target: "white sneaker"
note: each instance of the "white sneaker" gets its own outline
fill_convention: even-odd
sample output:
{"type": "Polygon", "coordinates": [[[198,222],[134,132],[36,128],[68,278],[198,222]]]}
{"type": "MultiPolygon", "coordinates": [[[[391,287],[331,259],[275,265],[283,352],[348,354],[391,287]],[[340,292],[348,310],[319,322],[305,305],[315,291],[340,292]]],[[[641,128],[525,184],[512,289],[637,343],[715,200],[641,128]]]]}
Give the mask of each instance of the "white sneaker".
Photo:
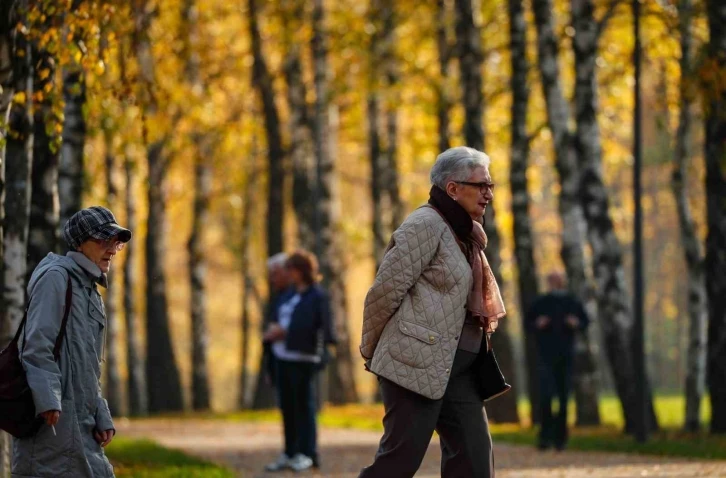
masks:
{"type": "Polygon", "coordinates": [[[289,462],[289,467],[293,470],[297,472],[303,471],[312,468],[313,464],[313,460],[310,458],[302,454],[296,454],[289,462]]]}
{"type": "Polygon", "coordinates": [[[275,461],[265,466],[265,470],[270,472],[281,471],[291,466],[292,460],[283,452],[275,461]]]}

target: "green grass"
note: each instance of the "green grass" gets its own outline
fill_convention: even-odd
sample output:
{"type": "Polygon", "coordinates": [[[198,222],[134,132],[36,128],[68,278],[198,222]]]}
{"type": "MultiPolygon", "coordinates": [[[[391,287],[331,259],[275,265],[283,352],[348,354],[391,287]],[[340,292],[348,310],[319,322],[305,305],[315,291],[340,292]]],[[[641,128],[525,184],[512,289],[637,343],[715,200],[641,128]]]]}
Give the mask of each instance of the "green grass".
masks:
{"type": "Polygon", "coordinates": [[[226,469],[205,461],[190,456],[180,451],[168,449],[150,441],[115,438],[106,450],[106,454],[114,465],[117,478],[231,478],[235,475],[226,469]]]}
{"type": "MultiPolygon", "coordinates": [[[[716,436],[705,433],[689,434],[681,431],[684,413],[684,402],[682,397],[674,396],[661,396],[656,398],[655,407],[663,430],[653,435],[647,443],[639,444],[622,432],[623,420],[620,405],[615,397],[604,397],[601,401],[600,408],[603,425],[598,427],[572,428],[569,448],[584,451],[603,451],[637,453],[678,457],[688,457],[710,459],[726,459],[726,436],[716,436]]],[[[353,405],[325,408],[319,416],[320,426],[351,428],[365,430],[382,431],[382,423],[383,407],[377,403],[372,405],[353,405]]],[[[494,441],[526,445],[535,445],[537,430],[528,426],[497,424],[491,424],[491,430],[494,441]]],[[[280,417],[278,411],[264,410],[262,411],[244,411],[215,417],[235,421],[278,421],[280,417]]],[[[706,400],[702,407],[702,418],[705,426],[710,416],[709,404],[706,400]]],[[[519,405],[520,416],[529,416],[529,404],[523,400],[519,405]]],[[[574,406],[569,421],[574,424],[574,406]]]]}

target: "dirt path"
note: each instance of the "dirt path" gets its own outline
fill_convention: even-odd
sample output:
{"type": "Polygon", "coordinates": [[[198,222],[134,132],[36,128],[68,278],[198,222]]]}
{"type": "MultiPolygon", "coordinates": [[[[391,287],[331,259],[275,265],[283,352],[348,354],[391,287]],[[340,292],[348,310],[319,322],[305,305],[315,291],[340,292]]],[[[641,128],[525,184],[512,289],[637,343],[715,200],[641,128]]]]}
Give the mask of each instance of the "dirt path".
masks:
{"type": "MultiPolygon", "coordinates": [[[[279,425],[267,423],[233,423],[218,421],[179,421],[147,420],[145,421],[117,423],[119,433],[129,437],[148,437],[168,447],[177,448],[232,468],[245,478],[266,478],[276,476],[355,478],[362,467],[370,463],[376,450],[380,435],[376,432],[324,428],[319,436],[323,469],[314,473],[263,473],[262,468],[280,453],[281,430],[279,425]]],[[[549,452],[542,453],[532,448],[502,444],[495,444],[497,478],[624,478],[637,477],[660,478],[705,478],[726,477],[726,461],[700,461],[608,453],[590,453],[569,451],[561,453],[549,452]]],[[[440,451],[435,437],[416,478],[434,478],[440,476],[439,467],[440,451]]]]}

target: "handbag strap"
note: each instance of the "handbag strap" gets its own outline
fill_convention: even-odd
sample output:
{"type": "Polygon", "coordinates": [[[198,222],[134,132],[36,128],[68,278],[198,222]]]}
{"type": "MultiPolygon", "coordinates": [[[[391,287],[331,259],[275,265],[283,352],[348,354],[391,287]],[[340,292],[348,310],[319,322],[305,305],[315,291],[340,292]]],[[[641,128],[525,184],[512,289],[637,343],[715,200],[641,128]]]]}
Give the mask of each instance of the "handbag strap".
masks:
{"type": "MultiPolygon", "coordinates": [[[[60,351],[63,340],[66,334],[66,328],[72,304],[72,282],[69,274],[68,273],[64,314],[59,333],[56,339],[53,351],[54,360],[57,362],[60,356],[60,351]]],[[[29,309],[29,305],[27,306],[22,320],[11,343],[17,344],[22,331],[25,338],[24,332],[29,309]]],[[[21,355],[25,347],[25,341],[24,339],[21,355]]]]}

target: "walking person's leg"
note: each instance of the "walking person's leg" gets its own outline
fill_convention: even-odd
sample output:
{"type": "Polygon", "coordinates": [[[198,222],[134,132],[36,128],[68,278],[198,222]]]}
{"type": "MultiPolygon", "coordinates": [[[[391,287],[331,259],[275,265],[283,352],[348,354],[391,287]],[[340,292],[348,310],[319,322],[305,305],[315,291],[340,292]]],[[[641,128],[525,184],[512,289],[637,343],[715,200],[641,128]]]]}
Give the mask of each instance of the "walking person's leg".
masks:
{"type": "Polygon", "coordinates": [[[410,478],[414,476],[423,460],[435,428],[441,406],[443,400],[431,400],[405,389],[385,378],[379,379],[385,410],[385,415],[383,419],[384,433],[379,445],[373,464],[363,469],[358,478],[410,478]]]}
{"type": "Polygon", "coordinates": [[[566,447],[568,436],[568,430],[567,425],[569,397],[571,385],[572,373],[572,360],[568,358],[564,358],[558,362],[555,373],[555,378],[556,392],[559,404],[559,409],[557,417],[555,421],[555,445],[557,449],[561,450],[566,447]]]}
{"type": "Polygon", "coordinates": [[[294,431],[295,428],[294,391],[291,385],[293,379],[289,362],[275,360],[276,374],[276,389],[278,400],[278,405],[280,408],[283,420],[284,448],[283,454],[275,461],[266,466],[267,471],[277,471],[287,468],[289,459],[293,457],[296,452],[296,439],[294,431]]]}
{"type": "Polygon", "coordinates": [[[494,478],[494,462],[492,441],[488,426],[488,421],[478,389],[475,376],[470,367],[477,355],[459,350],[457,355],[437,423],[436,430],[440,436],[442,453],[441,472],[442,478],[494,478]],[[457,373],[457,367],[461,372],[457,373]]]}
{"type": "Polygon", "coordinates": [[[540,356],[538,368],[540,391],[540,415],[541,421],[538,445],[539,449],[545,449],[553,445],[555,437],[554,424],[554,420],[552,414],[552,400],[554,393],[555,383],[553,369],[553,365],[550,360],[544,360],[540,356]]]}
{"type": "Polygon", "coordinates": [[[316,373],[313,364],[300,364],[300,380],[298,386],[298,395],[297,412],[299,419],[299,434],[300,452],[311,459],[314,465],[319,465],[319,460],[317,446],[317,408],[315,388],[316,386],[316,373]]]}

